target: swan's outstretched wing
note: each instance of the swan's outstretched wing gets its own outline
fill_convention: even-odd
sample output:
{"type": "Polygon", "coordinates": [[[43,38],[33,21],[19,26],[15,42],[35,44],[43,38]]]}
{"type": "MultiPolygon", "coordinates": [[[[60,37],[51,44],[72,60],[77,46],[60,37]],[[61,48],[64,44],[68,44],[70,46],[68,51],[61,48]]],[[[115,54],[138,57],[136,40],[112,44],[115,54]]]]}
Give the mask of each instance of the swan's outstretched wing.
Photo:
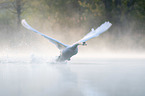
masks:
{"type": "Polygon", "coordinates": [[[27,22],[23,19],[21,22],[24,27],[34,32],[39,34],[47,39],[51,42],[56,45],[59,50],[63,50],[65,48],[69,46],[65,44],[64,44],[57,40],[43,34],[38,31],[30,26],[27,22]]]}
{"type": "Polygon", "coordinates": [[[110,28],[112,24],[110,22],[106,22],[103,24],[95,30],[92,28],[91,32],[90,32],[86,35],[80,40],[77,42],[75,43],[81,43],[93,38],[98,36],[102,33],[106,31],[110,28]]]}

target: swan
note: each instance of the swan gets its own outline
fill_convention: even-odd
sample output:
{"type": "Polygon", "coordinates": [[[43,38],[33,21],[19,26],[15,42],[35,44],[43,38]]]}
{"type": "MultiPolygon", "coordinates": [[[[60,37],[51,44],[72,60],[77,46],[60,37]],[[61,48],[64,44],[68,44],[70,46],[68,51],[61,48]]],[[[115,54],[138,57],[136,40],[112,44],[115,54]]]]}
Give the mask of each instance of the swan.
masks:
{"type": "Polygon", "coordinates": [[[21,22],[22,25],[26,28],[44,37],[49,40],[49,41],[55,45],[56,45],[56,47],[60,50],[60,54],[56,60],[56,62],[62,62],[69,61],[71,57],[77,54],[78,52],[78,47],[79,45],[83,45],[83,46],[87,45],[86,42],[86,41],[98,36],[102,33],[108,30],[112,25],[109,21],[104,23],[101,25],[96,29],[94,29],[92,28],[90,32],[83,37],[83,38],[71,45],[67,45],[57,40],[46,35],[41,33],[35,29],[30,26],[26,21],[25,19],[22,19],[21,22]]]}

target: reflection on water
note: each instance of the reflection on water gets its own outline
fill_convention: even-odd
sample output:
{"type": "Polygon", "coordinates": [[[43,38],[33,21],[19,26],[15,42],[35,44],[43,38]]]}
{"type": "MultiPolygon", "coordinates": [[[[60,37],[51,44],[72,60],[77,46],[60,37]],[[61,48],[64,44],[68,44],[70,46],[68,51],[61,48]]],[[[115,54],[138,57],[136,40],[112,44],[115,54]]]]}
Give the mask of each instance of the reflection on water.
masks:
{"type": "Polygon", "coordinates": [[[79,60],[73,61],[67,64],[61,64],[39,63],[30,62],[32,63],[17,63],[14,62],[10,63],[1,63],[0,66],[0,96],[145,96],[145,90],[144,92],[145,86],[145,60],[125,59],[126,60],[118,59],[119,60],[115,59],[116,60],[110,59],[92,60],[88,60],[84,59],[86,60],[79,60]]]}

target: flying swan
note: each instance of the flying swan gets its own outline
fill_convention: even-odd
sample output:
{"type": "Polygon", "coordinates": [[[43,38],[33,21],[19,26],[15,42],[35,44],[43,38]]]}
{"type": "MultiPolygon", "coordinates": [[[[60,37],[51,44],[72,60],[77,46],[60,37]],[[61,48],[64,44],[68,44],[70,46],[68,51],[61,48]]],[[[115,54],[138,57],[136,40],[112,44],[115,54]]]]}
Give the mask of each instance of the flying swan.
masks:
{"type": "Polygon", "coordinates": [[[44,37],[50,41],[51,43],[55,44],[58,49],[59,49],[61,54],[60,54],[56,60],[58,62],[62,62],[69,61],[72,56],[77,54],[78,52],[78,45],[84,45],[82,46],[86,45],[86,41],[93,38],[98,36],[102,33],[108,30],[111,26],[112,25],[109,21],[104,23],[96,29],[94,30],[92,27],[91,31],[92,32],[90,32],[83,37],[83,38],[72,45],[67,45],[57,40],[45,35],[45,34],[40,33],[40,32],[33,28],[27,23],[25,19],[24,18],[21,22],[24,27],[44,37]]]}

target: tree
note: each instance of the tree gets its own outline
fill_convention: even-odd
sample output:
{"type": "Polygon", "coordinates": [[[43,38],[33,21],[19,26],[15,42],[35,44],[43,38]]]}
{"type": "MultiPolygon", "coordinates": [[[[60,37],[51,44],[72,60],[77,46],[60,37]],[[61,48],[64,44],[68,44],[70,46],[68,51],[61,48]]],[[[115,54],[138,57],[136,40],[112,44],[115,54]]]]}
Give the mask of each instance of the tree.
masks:
{"type": "Polygon", "coordinates": [[[21,19],[21,15],[24,9],[25,8],[23,8],[25,4],[24,0],[16,0],[12,1],[12,3],[13,9],[11,11],[15,14],[17,15],[17,25],[18,31],[20,29],[21,19]]]}
{"type": "Polygon", "coordinates": [[[105,14],[106,18],[106,19],[111,20],[112,19],[112,15],[111,12],[112,14],[112,9],[113,1],[111,0],[103,0],[104,6],[105,6],[105,10],[106,16],[105,14]]]}
{"type": "Polygon", "coordinates": [[[1,8],[11,10],[9,11],[15,14],[16,14],[17,20],[17,28],[19,31],[20,27],[21,17],[22,13],[24,10],[25,0],[2,0],[4,1],[0,2],[0,6],[1,8]]]}

